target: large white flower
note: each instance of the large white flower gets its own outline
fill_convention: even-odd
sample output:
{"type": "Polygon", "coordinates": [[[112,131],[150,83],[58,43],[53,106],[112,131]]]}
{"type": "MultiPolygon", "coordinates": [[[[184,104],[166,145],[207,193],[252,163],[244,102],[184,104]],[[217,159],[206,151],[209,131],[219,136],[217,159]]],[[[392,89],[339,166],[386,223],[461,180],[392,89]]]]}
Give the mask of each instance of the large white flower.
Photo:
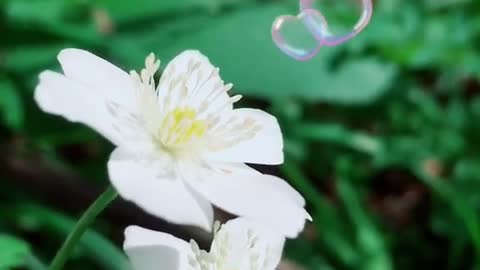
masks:
{"type": "Polygon", "coordinates": [[[129,74],[100,58],[86,51],[77,49],[65,49],[57,55],[64,74],[48,71],[41,73],[40,80],[35,92],[35,100],[44,111],[64,117],[71,121],[85,124],[96,130],[118,147],[111,154],[108,164],[109,175],[112,183],[123,198],[134,202],[148,212],[172,222],[200,226],[210,231],[213,221],[213,204],[234,214],[255,219],[289,237],[294,237],[301,231],[308,216],[304,209],[305,200],[283,180],[273,176],[261,174],[244,163],[271,164],[283,163],[282,136],[278,123],[274,117],[260,110],[250,109],[233,109],[233,104],[240,99],[239,95],[231,97],[227,93],[233,86],[224,83],[219,76],[219,69],[214,67],[205,56],[196,51],[184,51],[167,65],[157,86],[153,77],[161,64],[151,55],[146,58],[145,67],[139,74],[133,71],[129,74]]]}
{"type": "Polygon", "coordinates": [[[188,243],[168,234],[145,229],[135,226],[131,226],[126,229],[124,248],[130,260],[134,270],[156,270],[160,269],[167,270],[274,270],[280,261],[284,242],[284,238],[257,227],[252,223],[242,218],[238,218],[228,222],[219,228],[214,230],[214,238],[209,252],[200,249],[196,242],[192,240],[188,243]]]}

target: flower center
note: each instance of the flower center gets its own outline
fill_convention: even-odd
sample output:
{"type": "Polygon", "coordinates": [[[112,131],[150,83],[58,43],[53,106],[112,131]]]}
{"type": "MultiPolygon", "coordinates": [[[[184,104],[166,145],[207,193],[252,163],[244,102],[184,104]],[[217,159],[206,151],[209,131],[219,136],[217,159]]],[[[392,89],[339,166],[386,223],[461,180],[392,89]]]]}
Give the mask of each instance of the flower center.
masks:
{"type": "Polygon", "coordinates": [[[227,229],[222,225],[215,221],[214,228],[214,237],[210,252],[200,249],[197,243],[193,240],[190,241],[190,246],[192,253],[189,257],[189,264],[193,270],[235,270],[239,269],[254,270],[270,270],[269,256],[270,247],[260,245],[258,236],[251,229],[241,233],[241,237],[236,237],[227,229]]]}
{"type": "Polygon", "coordinates": [[[204,120],[199,120],[196,110],[188,107],[183,108],[176,108],[168,113],[167,113],[162,122],[160,130],[161,142],[164,147],[171,150],[181,148],[191,144],[196,140],[203,137],[207,129],[207,125],[204,120]]]}
{"type": "Polygon", "coordinates": [[[225,85],[218,75],[218,68],[214,68],[199,60],[190,59],[186,65],[177,67],[174,62],[168,65],[157,86],[154,79],[154,74],[158,71],[160,63],[152,53],[145,59],[145,68],[139,72],[131,71],[130,75],[134,83],[138,112],[132,113],[115,103],[108,104],[112,114],[120,121],[114,126],[125,139],[138,142],[150,150],[166,152],[175,157],[195,157],[203,150],[215,152],[252,138],[262,128],[256,121],[248,117],[238,117],[231,115],[227,118],[220,117],[225,111],[229,114],[233,109],[233,104],[241,99],[241,95],[230,96],[226,93],[232,88],[232,84],[225,85]],[[127,131],[121,127],[127,126],[131,127],[127,131]],[[176,71],[187,68],[183,73],[176,71]]]}

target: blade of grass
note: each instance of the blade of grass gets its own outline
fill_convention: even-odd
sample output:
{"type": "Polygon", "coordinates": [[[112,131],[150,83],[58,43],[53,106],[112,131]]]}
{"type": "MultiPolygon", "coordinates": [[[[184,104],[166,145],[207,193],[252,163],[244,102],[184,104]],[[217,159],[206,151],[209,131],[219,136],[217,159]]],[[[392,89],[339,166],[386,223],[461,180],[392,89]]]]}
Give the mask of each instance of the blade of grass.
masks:
{"type": "Polygon", "coordinates": [[[338,181],[336,181],[336,185],[338,193],[353,224],[354,224],[357,236],[357,242],[359,247],[363,253],[362,259],[358,268],[369,270],[384,270],[393,269],[392,263],[392,259],[387,250],[382,233],[378,230],[372,222],[366,211],[362,206],[363,204],[358,193],[352,185],[348,177],[348,172],[351,170],[349,160],[341,158],[337,160],[337,169],[338,181]]]}
{"type": "Polygon", "coordinates": [[[299,137],[308,141],[319,141],[327,143],[331,143],[344,146],[369,155],[375,155],[381,151],[383,145],[379,138],[374,137],[370,135],[358,132],[353,132],[338,124],[301,123],[293,128],[299,137]]]}
{"type": "MultiPolygon", "coordinates": [[[[306,200],[310,203],[314,210],[313,215],[313,222],[318,231],[321,235],[320,238],[331,252],[345,265],[350,267],[354,266],[359,259],[358,254],[354,247],[352,245],[352,241],[347,236],[342,226],[342,222],[335,209],[316,189],[312,181],[305,176],[300,168],[293,161],[287,161],[281,167],[282,171],[296,188],[305,196],[306,200]]],[[[287,158],[286,160],[292,160],[287,158]]]]}
{"type": "MultiPolygon", "coordinates": [[[[432,176],[424,171],[422,167],[417,164],[412,164],[411,160],[406,160],[401,164],[396,164],[408,168],[415,173],[419,180],[432,189],[436,195],[446,202],[464,223],[469,234],[476,251],[476,258],[480,258],[480,219],[478,218],[474,208],[463,198],[456,193],[446,180],[432,176]]],[[[298,128],[298,134],[307,139],[315,140],[339,144],[370,155],[374,159],[380,156],[390,156],[380,139],[365,134],[352,131],[337,125],[328,125],[310,124],[308,125],[300,125],[298,128]],[[360,138],[363,143],[359,143],[358,138],[360,138]]],[[[479,261],[476,265],[480,265],[479,261]]]]}

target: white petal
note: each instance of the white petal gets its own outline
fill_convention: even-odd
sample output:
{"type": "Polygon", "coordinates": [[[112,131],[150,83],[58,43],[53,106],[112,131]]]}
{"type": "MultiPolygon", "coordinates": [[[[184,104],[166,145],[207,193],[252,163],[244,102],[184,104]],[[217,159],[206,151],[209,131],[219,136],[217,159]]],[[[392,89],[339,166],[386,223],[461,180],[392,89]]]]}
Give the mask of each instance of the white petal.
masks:
{"type": "Polygon", "coordinates": [[[34,97],[41,109],[49,113],[62,116],[70,121],[83,123],[97,131],[115,144],[119,144],[119,135],[113,128],[111,116],[107,108],[105,99],[76,82],[58,73],[50,71],[45,71],[38,76],[40,80],[35,90],[34,97]]]}
{"type": "MultiPolygon", "coordinates": [[[[301,207],[305,206],[306,202],[302,195],[298,191],[293,188],[284,180],[280,179],[282,181],[277,181],[275,184],[277,189],[287,195],[291,201],[301,207]]],[[[245,164],[241,163],[222,163],[218,166],[223,170],[230,171],[234,171],[235,173],[246,174],[252,174],[265,175],[245,164]]]]}
{"type": "Polygon", "coordinates": [[[58,55],[58,59],[66,76],[71,79],[75,80],[89,90],[108,98],[113,101],[130,109],[132,109],[135,103],[135,92],[134,83],[129,74],[103,59],[85,50],[71,48],[62,50],[58,55]]]}
{"type": "Polygon", "coordinates": [[[162,74],[159,84],[158,91],[160,99],[164,101],[169,91],[172,91],[171,102],[177,105],[182,99],[187,102],[188,106],[196,108],[200,107],[203,101],[210,100],[208,112],[213,112],[222,109],[232,110],[232,105],[229,101],[230,98],[226,91],[221,91],[224,85],[215,68],[210,62],[206,56],[202,55],[199,51],[191,50],[186,50],[178,55],[170,61],[162,74]],[[189,98],[183,97],[185,93],[189,98]],[[195,68],[192,72],[193,65],[195,68]]]}
{"type": "Polygon", "coordinates": [[[278,123],[275,117],[263,111],[255,109],[234,109],[232,115],[242,119],[249,118],[254,120],[261,128],[254,137],[248,140],[239,142],[231,147],[215,152],[209,152],[206,158],[213,161],[230,162],[237,162],[259,164],[275,165],[283,163],[284,159],[283,152],[283,140],[281,131],[278,123]]]}
{"type": "Polygon", "coordinates": [[[188,182],[206,198],[218,207],[239,216],[243,216],[262,224],[266,227],[283,235],[289,237],[296,237],[303,229],[306,219],[310,218],[304,207],[305,201],[296,191],[283,180],[274,176],[261,174],[243,169],[237,169],[233,166],[227,166],[223,165],[215,167],[216,172],[204,173],[196,177],[193,175],[188,176],[188,182]]]}
{"type": "MultiPolygon", "coordinates": [[[[236,218],[229,221],[223,225],[221,230],[223,230],[229,235],[232,251],[230,254],[234,257],[239,255],[245,247],[245,243],[252,234],[257,238],[255,252],[259,260],[265,263],[264,267],[261,269],[275,269],[281,259],[282,255],[285,238],[282,236],[272,232],[271,228],[266,228],[257,223],[256,222],[246,218],[236,218]]],[[[216,245],[215,240],[211,245],[216,245]]],[[[233,261],[236,258],[228,258],[233,261]]]]}
{"type": "Polygon", "coordinates": [[[125,237],[124,248],[132,264],[134,270],[156,270],[160,269],[169,270],[179,270],[188,269],[188,256],[191,251],[188,243],[171,235],[146,229],[136,226],[129,226],[125,231],[125,237]]]}
{"type": "Polygon", "coordinates": [[[210,231],[213,221],[213,209],[209,202],[185,185],[181,180],[160,176],[160,171],[156,168],[151,166],[147,166],[135,160],[133,156],[118,147],[112,154],[108,163],[108,169],[111,182],[123,198],[135,203],[147,212],[171,222],[188,225],[194,225],[210,231]]]}

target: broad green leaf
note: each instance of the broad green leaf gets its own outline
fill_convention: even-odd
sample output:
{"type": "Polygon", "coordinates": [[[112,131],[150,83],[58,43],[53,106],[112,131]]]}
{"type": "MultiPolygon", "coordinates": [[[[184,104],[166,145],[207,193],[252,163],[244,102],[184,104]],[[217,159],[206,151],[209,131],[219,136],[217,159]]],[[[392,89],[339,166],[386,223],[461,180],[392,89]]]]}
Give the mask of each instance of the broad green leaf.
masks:
{"type": "Polygon", "coordinates": [[[4,234],[0,234],[0,269],[4,270],[19,267],[23,265],[25,260],[29,254],[30,250],[29,245],[25,242],[15,237],[8,235],[4,234]]]}
{"type": "Polygon", "coordinates": [[[7,19],[17,22],[42,21],[49,21],[53,22],[77,15],[81,13],[79,8],[80,4],[80,1],[48,0],[17,0],[13,1],[8,1],[5,7],[7,19]]]}
{"type": "Polygon", "coordinates": [[[457,6],[460,5],[464,5],[472,2],[472,0],[445,0],[441,1],[433,0],[427,0],[426,3],[427,8],[434,10],[439,9],[457,6]]]}
{"type": "MultiPolygon", "coordinates": [[[[157,50],[161,59],[170,59],[183,50],[191,48],[198,49],[208,56],[214,64],[220,67],[222,76],[226,81],[233,82],[236,86],[236,92],[265,99],[281,97],[298,97],[310,101],[322,101],[345,104],[363,104],[372,102],[388,90],[395,71],[393,67],[378,60],[369,58],[349,59],[334,69],[330,65],[333,57],[340,52],[338,48],[325,48],[313,60],[306,62],[299,62],[284,56],[271,40],[270,29],[273,17],[291,12],[281,4],[272,4],[264,6],[253,6],[219,17],[208,26],[194,32],[188,33],[179,38],[172,44],[163,44],[161,40],[150,44],[150,50],[157,50]]],[[[148,48],[142,48],[146,52],[148,48]]]]}
{"type": "Polygon", "coordinates": [[[134,22],[140,19],[147,19],[158,16],[162,16],[174,14],[187,17],[192,14],[182,14],[186,11],[193,11],[197,13],[201,12],[218,10],[222,5],[243,2],[247,2],[249,1],[231,0],[153,0],[149,0],[127,1],[120,4],[115,0],[100,0],[94,5],[105,10],[115,23],[129,23],[134,22]]]}
{"type": "Polygon", "coordinates": [[[37,257],[34,254],[30,253],[25,260],[25,267],[30,270],[47,270],[47,266],[37,257]]]}
{"type": "Polygon", "coordinates": [[[68,47],[68,45],[64,44],[59,44],[57,45],[40,45],[18,46],[10,48],[5,50],[4,55],[4,59],[1,64],[7,69],[17,72],[24,72],[35,71],[42,68],[46,68],[56,63],[57,59],[55,58],[61,49],[68,47]]]}
{"type": "MultiPolygon", "coordinates": [[[[149,28],[144,31],[139,31],[119,33],[111,43],[110,49],[110,53],[124,65],[124,70],[137,69],[142,68],[145,58],[148,54],[166,46],[169,46],[177,41],[179,36],[184,36],[202,29],[215,22],[215,18],[202,14],[195,14],[184,18],[176,19],[163,23],[152,24],[149,28]]],[[[162,65],[165,65],[165,59],[162,59],[162,65]]]]}
{"type": "MultiPolygon", "coordinates": [[[[95,16],[94,10],[83,1],[79,0],[73,0],[69,1],[61,0],[17,0],[13,1],[7,1],[5,8],[5,19],[9,24],[9,28],[16,31],[27,31],[28,34],[32,31],[51,34],[69,40],[79,41],[85,44],[89,44],[100,45],[103,37],[101,26],[95,23],[95,16]]],[[[8,44],[13,42],[15,46],[15,40],[18,39],[23,42],[23,39],[29,45],[33,43],[30,39],[43,37],[40,35],[34,35],[22,34],[4,41],[8,44]]]]}
{"type": "Polygon", "coordinates": [[[372,58],[362,58],[364,59],[349,60],[336,71],[328,73],[323,83],[323,87],[319,85],[317,92],[311,94],[312,99],[328,101],[334,103],[350,104],[359,103],[368,103],[375,100],[388,90],[392,81],[395,71],[395,67],[372,58]]]}

